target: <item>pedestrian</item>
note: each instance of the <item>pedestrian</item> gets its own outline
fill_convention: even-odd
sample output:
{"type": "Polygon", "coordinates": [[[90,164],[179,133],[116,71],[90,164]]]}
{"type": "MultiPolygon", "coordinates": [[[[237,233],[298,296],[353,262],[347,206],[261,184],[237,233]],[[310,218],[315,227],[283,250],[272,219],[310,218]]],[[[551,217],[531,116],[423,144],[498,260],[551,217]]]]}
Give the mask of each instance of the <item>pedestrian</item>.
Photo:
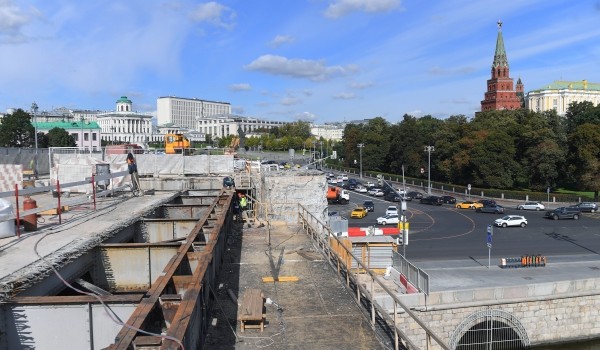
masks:
{"type": "Polygon", "coordinates": [[[226,176],[223,180],[223,187],[229,189],[230,189],[235,186],[234,179],[229,176],[226,176]]]}

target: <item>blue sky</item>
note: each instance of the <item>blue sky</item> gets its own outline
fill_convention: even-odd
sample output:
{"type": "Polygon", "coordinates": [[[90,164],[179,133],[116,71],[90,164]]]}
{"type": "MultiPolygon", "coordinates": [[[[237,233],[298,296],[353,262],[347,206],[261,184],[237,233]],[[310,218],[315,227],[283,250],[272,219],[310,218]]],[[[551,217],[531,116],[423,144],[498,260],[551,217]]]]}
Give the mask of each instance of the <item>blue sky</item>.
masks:
{"type": "Polygon", "coordinates": [[[406,112],[415,116],[430,115],[440,118],[458,114],[470,116],[480,109],[494,53],[498,19],[503,21],[503,34],[512,76],[523,80],[526,92],[559,80],[600,82],[600,0],[532,0],[514,1],[478,0],[241,0],[205,1],[103,0],[0,0],[0,111],[10,108],[28,108],[34,100],[43,111],[58,107],[111,110],[121,95],[132,98],[136,111],[155,113],[157,97],[166,95],[230,102],[234,113],[263,119],[284,121],[305,120],[318,123],[354,120],[381,116],[392,122],[399,121],[406,112]]]}

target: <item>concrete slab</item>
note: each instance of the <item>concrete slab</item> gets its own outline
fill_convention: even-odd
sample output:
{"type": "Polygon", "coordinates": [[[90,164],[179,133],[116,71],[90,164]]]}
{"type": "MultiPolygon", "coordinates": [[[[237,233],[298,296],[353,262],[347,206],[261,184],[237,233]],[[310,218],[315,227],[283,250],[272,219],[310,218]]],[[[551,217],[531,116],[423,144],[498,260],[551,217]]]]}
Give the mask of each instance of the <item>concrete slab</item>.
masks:
{"type": "MultiPolygon", "coordinates": [[[[42,262],[34,250],[36,245],[40,255],[44,256],[49,260],[58,262],[69,259],[70,255],[79,255],[110,237],[114,233],[132,224],[154,208],[169,201],[176,196],[178,192],[162,192],[151,196],[133,197],[130,193],[122,194],[116,197],[98,199],[96,211],[91,204],[71,207],[70,211],[62,215],[62,223],[59,224],[58,216],[45,216],[38,219],[38,231],[22,233],[20,239],[16,236],[0,239],[0,300],[10,294],[12,282],[16,279],[22,280],[27,279],[29,275],[33,276],[48,268],[47,264],[42,262]]],[[[51,194],[44,194],[33,197],[39,202],[38,207],[55,201],[51,194]]]]}
{"type": "Polygon", "coordinates": [[[272,227],[269,240],[269,230],[267,226],[260,228],[244,228],[243,233],[240,226],[229,241],[227,262],[220,274],[220,289],[216,291],[218,307],[214,308],[212,316],[217,325],[210,327],[205,347],[212,349],[261,349],[266,347],[292,349],[382,349],[391,347],[384,337],[371,329],[369,318],[364,315],[355,298],[340,281],[334,269],[318,253],[314,252],[309,238],[295,225],[272,227]],[[260,288],[273,303],[266,305],[266,327],[263,333],[258,330],[249,330],[242,333],[236,318],[238,305],[232,301],[227,289],[240,297],[246,288],[260,288]],[[298,276],[298,282],[262,283],[262,277],[271,276],[271,267],[268,256],[270,241],[275,268],[282,248],[285,247],[280,276],[298,276]]]}

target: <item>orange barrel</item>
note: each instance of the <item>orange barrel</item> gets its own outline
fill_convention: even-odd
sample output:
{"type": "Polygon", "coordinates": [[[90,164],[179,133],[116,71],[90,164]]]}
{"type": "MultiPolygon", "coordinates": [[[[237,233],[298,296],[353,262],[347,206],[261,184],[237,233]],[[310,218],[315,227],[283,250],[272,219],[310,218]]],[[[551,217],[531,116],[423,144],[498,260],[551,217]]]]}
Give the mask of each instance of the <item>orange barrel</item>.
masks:
{"type": "MultiPolygon", "coordinates": [[[[37,214],[33,213],[35,214],[29,214],[24,217],[23,222],[24,227],[26,231],[36,231],[37,229],[37,214]]],[[[33,199],[28,196],[27,196],[23,202],[23,207],[24,211],[37,208],[37,202],[33,199]]]]}

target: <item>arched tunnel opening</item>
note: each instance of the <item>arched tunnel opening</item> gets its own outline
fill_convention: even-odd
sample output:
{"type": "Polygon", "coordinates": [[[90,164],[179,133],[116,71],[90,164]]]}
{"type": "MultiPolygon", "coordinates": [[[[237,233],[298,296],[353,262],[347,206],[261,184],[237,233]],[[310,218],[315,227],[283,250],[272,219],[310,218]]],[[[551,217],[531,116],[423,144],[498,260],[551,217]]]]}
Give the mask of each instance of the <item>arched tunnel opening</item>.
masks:
{"type": "Polygon", "coordinates": [[[486,320],[476,324],[464,333],[461,337],[455,349],[458,350],[517,350],[530,348],[523,341],[517,332],[510,326],[504,322],[496,320],[486,320]]]}

